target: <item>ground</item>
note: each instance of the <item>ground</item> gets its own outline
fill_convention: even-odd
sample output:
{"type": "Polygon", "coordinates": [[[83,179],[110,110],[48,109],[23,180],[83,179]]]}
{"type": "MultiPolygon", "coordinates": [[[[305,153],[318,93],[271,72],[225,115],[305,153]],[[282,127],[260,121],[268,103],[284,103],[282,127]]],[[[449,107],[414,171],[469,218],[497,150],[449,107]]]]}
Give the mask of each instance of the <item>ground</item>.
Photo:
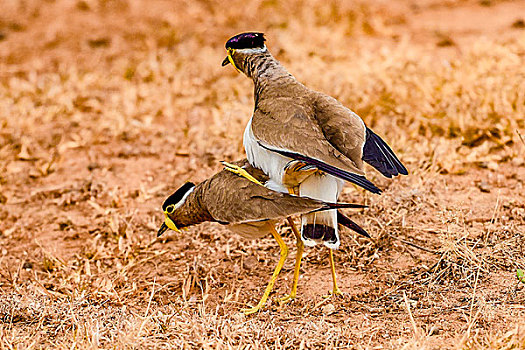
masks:
{"type": "Polygon", "coordinates": [[[418,349],[466,348],[525,349],[525,284],[517,280],[517,269],[525,269],[525,59],[524,2],[487,0],[361,1],[246,1],[4,0],[0,18],[0,349],[66,348],[199,348],[288,349],[297,348],[418,349]],[[257,302],[278,259],[278,247],[270,236],[256,241],[245,240],[217,224],[205,223],[181,233],[169,232],[157,240],[156,231],[162,221],[161,202],[186,180],[201,181],[222,168],[218,161],[244,158],[241,136],[253,108],[253,83],[230,67],[219,66],[225,56],[224,43],[232,35],[249,30],[265,31],[269,49],[302,83],[332,95],[357,112],[373,130],[388,141],[410,171],[410,175],[388,180],[368,167],[368,177],[385,191],[378,197],[347,184],[341,200],[369,204],[369,209],[347,213],[371,234],[371,240],[343,230],[341,247],[335,254],[342,297],[324,298],[331,286],[327,248],[306,248],[296,301],[281,307],[275,300],[289,291],[293,269],[294,240],[287,225],[280,226],[291,253],[266,309],[246,317],[239,309],[257,302]]]}

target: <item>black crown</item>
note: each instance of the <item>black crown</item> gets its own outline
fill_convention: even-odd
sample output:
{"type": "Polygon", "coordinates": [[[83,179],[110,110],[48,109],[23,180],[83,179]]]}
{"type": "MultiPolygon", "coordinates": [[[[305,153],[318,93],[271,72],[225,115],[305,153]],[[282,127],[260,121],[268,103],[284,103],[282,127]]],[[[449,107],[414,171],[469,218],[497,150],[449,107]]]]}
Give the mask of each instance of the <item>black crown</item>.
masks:
{"type": "Polygon", "coordinates": [[[265,38],[263,33],[253,32],[247,33],[242,33],[235,36],[231,38],[227,41],[225,45],[226,49],[241,49],[256,48],[260,48],[264,47],[265,38]]]}
{"type": "Polygon", "coordinates": [[[165,210],[168,205],[175,204],[179,202],[184,196],[184,195],[196,185],[190,182],[187,182],[182,186],[166,199],[162,206],[162,209],[165,210]]]}

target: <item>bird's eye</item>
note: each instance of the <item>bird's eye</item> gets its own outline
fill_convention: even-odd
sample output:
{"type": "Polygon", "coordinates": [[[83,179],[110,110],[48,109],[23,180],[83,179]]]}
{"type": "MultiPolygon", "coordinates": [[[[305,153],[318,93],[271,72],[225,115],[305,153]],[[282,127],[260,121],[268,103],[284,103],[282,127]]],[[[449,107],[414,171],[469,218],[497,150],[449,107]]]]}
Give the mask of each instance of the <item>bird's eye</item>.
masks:
{"type": "Polygon", "coordinates": [[[168,206],[167,206],[165,210],[166,213],[168,214],[172,214],[175,210],[175,206],[176,205],[172,204],[168,206]]]}

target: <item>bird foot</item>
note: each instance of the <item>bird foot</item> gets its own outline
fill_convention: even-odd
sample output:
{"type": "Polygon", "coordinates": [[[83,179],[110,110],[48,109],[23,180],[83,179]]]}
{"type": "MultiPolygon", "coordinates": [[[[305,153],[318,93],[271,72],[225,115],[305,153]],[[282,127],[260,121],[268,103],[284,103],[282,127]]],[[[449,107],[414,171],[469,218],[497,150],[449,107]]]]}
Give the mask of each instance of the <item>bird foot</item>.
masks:
{"type": "Polygon", "coordinates": [[[263,184],[260,182],[251,175],[244,169],[243,168],[233,164],[224,161],[220,162],[224,165],[225,169],[231,172],[247,179],[250,181],[255,183],[259,185],[263,184]]]}
{"type": "Polygon", "coordinates": [[[241,308],[241,312],[247,315],[253,314],[258,312],[264,307],[264,303],[263,305],[258,305],[252,308],[242,309],[241,308]]]}
{"type": "Polygon", "coordinates": [[[295,187],[302,183],[303,181],[318,170],[315,166],[304,163],[304,162],[292,160],[286,165],[284,169],[285,171],[283,175],[282,181],[285,186],[290,187],[295,187]]]}
{"type": "Polygon", "coordinates": [[[328,298],[337,297],[341,297],[343,296],[343,292],[338,288],[335,289],[329,292],[329,294],[323,296],[323,298],[327,299],[328,298]]]}
{"type": "Polygon", "coordinates": [[[294,300],[296,296],[294,295],[286,295],[283,297],[278,299],[279,305],[283,305],[294,300]]]}

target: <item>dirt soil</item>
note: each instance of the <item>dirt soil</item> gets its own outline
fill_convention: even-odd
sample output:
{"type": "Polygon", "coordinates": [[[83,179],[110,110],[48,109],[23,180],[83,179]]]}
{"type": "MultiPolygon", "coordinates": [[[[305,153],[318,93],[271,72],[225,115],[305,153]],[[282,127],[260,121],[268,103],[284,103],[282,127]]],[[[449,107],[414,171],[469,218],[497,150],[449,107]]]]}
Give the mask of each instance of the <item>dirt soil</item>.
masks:
{"type": "Polygon", "coordinates": [[[517,270],[525,268],[525,1],[480,0],[339,2],[335,1],[245,1],[47,0],[4,0],[0,14],[0,349],[69,348],[192,348],[293,349],[297,348],[414,349],[474,348],[525,349],[525,282],[518,281],[517,270]],[[377,197],[347,184],[340,200],[368,204],[369,209],[347,213],[373,236],[369,240],[344,229],[341,248],[334,253],[342,296],[325,298],[332,285],[326,247],[306,248],[296,301],[282,306],[276,301],[291,288],[295,248],[293,234],[284,223],[279,227],[291,252],[266,308],[247,317],[239,309],[257,303],[278,259],[279,248],[270,236],[250,242],[218,224],[205,223],[181,233],[169,232],[158,240],[155,233],[163,218],[160,206],[165,198],[186,181],[201,181],[221,169],[219,161],[243,159],[242,133],[253,108],[253,84],[230,67],[221,67],[225,41],[234,34],[252,30],[265,32],[269,49],[302,83],[332,95],[360,114],[367,124],[388,141],[410,171],[409,176],[387,180],[370,167],[367,176],[385,192],[377,197]]]}

